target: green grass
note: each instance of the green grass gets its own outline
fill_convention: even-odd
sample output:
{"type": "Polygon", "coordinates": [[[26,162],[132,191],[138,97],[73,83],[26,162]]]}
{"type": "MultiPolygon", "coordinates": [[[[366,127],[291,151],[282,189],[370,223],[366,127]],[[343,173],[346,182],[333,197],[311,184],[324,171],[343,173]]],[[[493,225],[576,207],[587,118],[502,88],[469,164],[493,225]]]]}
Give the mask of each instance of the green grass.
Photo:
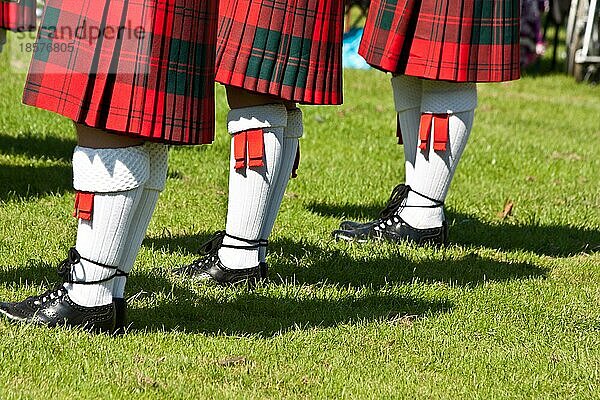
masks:
{"type": "MultiPolygon", "coordinates": [[[[225,225],[228,143],[223,124],[227,112],[223,90],[218,88],[218,136],[214,146],[173,149],[168,183],[130,280],[129,294],[140,293],[131,304],[132,332],[117,338],[74,330],[48,330],[0,322],[0,398],[157,398],[596,398],[600,389],[600,160],[600,89],[576,84],[573,79],[557,74],[529,77],[518,82],[480,86],[480,102],[473,134],[447,202],[452,245],[444,250],[384,244],[352,245],[331,242],[329,235],[342,218],[372,218],[383,205],[392,187],[403,180],[402,148],[395,144],[395,119],[388,77],[374,71],[345,74],[346,102],[343,107],[305,107],[306,127],[300,177],[291,183],[270,245],[271,282],[254,290],[203,287],[170,278],[168,269],[193,259],[201,241],[225,225]],[[513,215],[502,221],[498,216],[508,199],[515,203],[513,215]]],[[[18,105],[24,76],[7,72],[6,53],[0,60],[0,300],[19,300],[48,287],[57,278],[53,267],[74,242],[76,222],[71,216],[72,204],[70,157],[75,141],[71,123],[48,113],[18,105]]]]}

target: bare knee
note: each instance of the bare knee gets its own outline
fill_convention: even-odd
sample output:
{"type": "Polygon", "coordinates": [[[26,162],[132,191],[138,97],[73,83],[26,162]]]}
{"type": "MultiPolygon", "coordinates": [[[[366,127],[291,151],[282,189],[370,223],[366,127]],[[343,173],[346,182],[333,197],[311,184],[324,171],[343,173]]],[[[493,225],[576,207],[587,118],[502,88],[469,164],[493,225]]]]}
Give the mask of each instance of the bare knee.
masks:
{"type": "Polygon", "coordinates": [[[294,102],[284,100],[275,96],[267,95],[258,93],[254,93],[247,90],[231,86],[226,86],[227,97],[229,106],[232,109],[258,106],[270,104],[282,104],[289,110],[296,109],[296,103],[294,102]]]}
{"type": "Polygon", "coordinates": [[[145,140],[111,133],[98,129],[89,127],[81,124],[75,123],[78,140],[78,144],[83,147],[94,148],[118,148],[129,147],[143,144],[145,140]]]}

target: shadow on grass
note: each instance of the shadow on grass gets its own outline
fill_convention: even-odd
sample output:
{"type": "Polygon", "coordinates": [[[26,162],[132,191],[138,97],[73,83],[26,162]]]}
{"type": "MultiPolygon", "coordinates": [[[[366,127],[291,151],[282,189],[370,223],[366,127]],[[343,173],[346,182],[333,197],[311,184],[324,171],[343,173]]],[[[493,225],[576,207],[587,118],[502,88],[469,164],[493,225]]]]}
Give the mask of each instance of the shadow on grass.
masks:
{"type": "MultiPolygon", "coordinates": [[[[202,286],[171,278],[168,272],[174,265],[166,265],[153,272],[134,272],[129,282],[128,293],[147,292],[154,300],[148,301],[143,297],[130,303],[130,315],[134,323],[133,329],[195,332],[204,334],[251,335],[271,337],[281,332],[297,329],[325,328],[362,321],[387,321],[391,323],[410,323],[414,318],[451,311],[453,306],[449,301],[425,299],[390,285],[419,282],[436,285],[471,287],[484,282],[544,277],[546,273],[543,269],[526,263],[506,263],[471,255],[459,259],[410,261],[399,254],[355,260],[342,249],[329,249],[302,242],[275,240],[270,248],[277,260],[271,268],[271,283],[254,291],[244,288],[228,288],[203,290],[202,286]],[[300,259],[301,269],[297,266],[300,259]]],[[[56,281],[55,267],[41,261],[31,261],[24,267],[6,268],[0,272],[0,282],[26,282],[31,285],[56,281]]],[[[209,235],[200,234],[187,236],[147,240],[146,244],[172,252],[191,252],[209,235]]]]}
{"type": "Polygon", "coordinates": [[[43,284],[50,285],[54,282],[58,282],[57,268],[58,262],[55,264],[51,264],[45,261],[39,260],[30,260],[23,266],[8,266],[0,268],[0,283],[11,283],[15,282],[21,285],[36,285],[43,284]]]}
{"type": "Polygon", "coordinates": [[[76,145],[75,139],[68,139],[55,137],[50,135],[42,137],[31,133],[17,137],[0,132],[0,153],[8,155],[23,155],[37,159],[42,158],[66,162],[70,163],[72,158],[73,150],[76,145]]]}
{"type": "MultiPolygon", "coordinates": [[[[342,249],[332,249],[326,245],[322,247],[305,242],[281,239],[270,242],[269,253],[283,256],[277,256],[277,261],[270,266],[270,280],[275,283],[314,284],[326,283],[347,286],[380,288],[389,284],[418,282],[465,286],[471,286],[484,282],[546,277],[546,270],[532,264],[521,262],[504,262],[484,258],[473,253],[461,258],[445,259],[446,252],[441,250],[436,257],[415,262],[404,257],[400,254],[402,247],[396,248],[387,244],[388,249],[392,248],[392,253],[382,257],[371,257],[367,259],[355,259],[342,249]]],[[[193,235],[173,236],[167,238],[149,239],[145,243],[156,249],[171,252],[194,254],[201,243],[210,236],[202,234],[193,235]]],[[[382,244],[368,244],[374,249],[382,244]]],[[[166,269],[173,268],[177,265],[169,265],[166,269]]]]}
{"type": "MultiPolygon", "coordinates": [[[[509,250],[520,250],[529,251],[539,255],[563,257],[586,251],[594,251],[600,247],[600,231],[576,227],[556,225],[515,225],[503,224],[493,225],[480,220],[475,216],[455,212],[448,210],[446,215],[450,225],[450,243],[468,246],[478,246],[505,251],[509,250]]],[[[375,218],[384,205],[335,205],[319,203],[312,203],[307,206],[309,211],[319,215],[338,218],[365,221],[375,218]]]]}
{"type": "Polygon", "coordinates": [[[330,296],[318,293],[319,288],[307,286],[301,287],[282,287],[274,286],[260,287],[255,291],[245,288],[224,288],[211,295],[202,295],[202,286],[198,287],[198,293],[182,284],[173,284],[170,279],[157,277],[153,274],[138,274],[133,277],[130,288],[134,292],[142,290],[154,293],[165,291],[165,286],[172,290],[172,296],[166,296],[152,302],[154,306],[146,306],[141,298],[139,307],[130,307],[130,318],[133,322],[132,331],[140,329],[190,332],[217,335],[254,335],[265,338],[275,336],[283,332],[297,329],[306,330],[317,328],[326,328],[361,322],[386,321],[393,323],[410,323],[416,319],[449,311],[454,307],[449,301],[430,300],[410,295],[371,291],[366,294],[354,293],[340,296],[334,299],[330,296]],[[221,294],[228,291],[235,291],[235,295],[227,296],[221,294]]]}
{"type": "Polygon", "coordinates": [[[147,237],[144,241],[145,244],[154,249],[162,250],[169,253],[176,253],[188,255],[198,254],[202,244],[211,239],[214,233],[208,233],[202,232],[179,235],[173,235],[166,230],[163,230],[162,235],[163,236],[150,238],[147,237]]]}
{"type": "MultiPolygon", "coordinates": [[[[385,291],[365,290],[353,293],[345,291],[334,298],[319,291],[333,289],[325,287],[278,285],[260,286],[254,291],[247,288],[225,288],[203,291],[201,285],[192,289],[193,284],[174,280],[168,277],[167,272],[148,272],[134,273],[127,288],[129,293],[144,292],[148,294],[129,302],[129,314],[133,324],[130,331],[165,331],[199,333],[214,335],[253,335],[266,338],[288,331],[298,329],[304,330],[330,327],[367,321],[385,321],[389,323],[407,325],[422,317],[450,311],[453,304],[444,300],[430,300],[411,295],[395,294],[385,291]],[[146,302],[147,296],[155,297],[154,301],[146,302]]],[[[57,279],[54,267],[44,262],[32,261],[24,267],[9,267],[0,271],[0,282],[19,282],[23,284],[52,286],[57,279]]]]}
{"type": "Polygon", "coordinates": [[[45,195],[63,193],[72,190],[72,168],[69,166],[24,166],[0,165],[0,200],[8,200],[12,198],[30,198],[45,195]]]}
{"type": "MultiPolygon", "coordinates": [[[[521,262],[501,262],[472,254],[459,258],[444,259],[446,254],[442,249],[429,259],[409,260],[400,253],[404,247],[377,244],[369,245],[375,251],[371,257],[356,259],[344,248],[334,248],[326,243],[321,246],[301,241],[278,239],[270,244],[271,259],[270,284],[253,291],[246,288],[210,289],[170,277],[168,271],[177,265],[164,265],[151,272],[134,270],[128,285],[128,293],[148,292],[150,301],[144,296],[129,303],[133,330],[188,332],[219,335],[255,335],[259,337],[270,337],[289,330],[323,328],[366,321],[387,321],[391,323],[410,324],[413,319],[451,311],[453,306],[449,301],[423,298],[408,288],[393,286],[418,282],[432,285],[472,287],[484,282],[498,282],[546,277],[546,271],[534,265],[521,262]],[[381,245],[388,252],[379,257],[376,252],[381,245]]],[[[41,261],[31,261],[24,267],[11,267],[0,270],[0,282],[26,282],[31,285],[55,283],[57,277],[53,266],[41,261]]],[[[180,236],[167,235],[161,238],[145,240],[145,244],[162,251],[192,254],[210,235],[200,233],[180,236]]]]}
{"type": "MultiPolygon", "coordinates": [[[[1,165],[0,170],[0,200],[6,200],[13,198],[27,198],[56,193],[61,193],[72,190],[72,167],[65,165],[54,165],[50,166],[38,165],[1,165]]],[[[72,152],[75,145],[75,141],[48,136],[43,138],[30,135],[23,137],[15,137],[0,133],[0,153],[8,155],[22,155],[36,159],[48,159],[70,163],[72,152]]]]}
{"type": "MultiPolygon", "coordinates": [[[[532,264],[517,262],[507,263],[471,255],[458,259],[442,260],[438,258],[414,262],[396,254],[389,256],[355,260],[342,249],[329,249],[302,242],[285,239],[272,241],[270,248],[276,261],[271,265],[270,283],[266,290],[259,288],[257,292],[237,289],[235,296],[202,297],[202,286],[196,294],[188,288],[190,284],[151,274],[133,275],[130,285],[130,291],[165,291],[165,287],[172,288],[172,296],[164,296],[154,308],[141,307],[131,312],[137,327],[146,326],[151,329],[180,330],[213,334],[223,333],[237,335],[251,334],[269,338],[279,332],[299,328],[330,327],[358,321],[404,320],[408,314],[415,317],[447,312],[453,308],[449,301],[433,301],[395,292],[391,285],[419,282],[435,285],[471,287],[484,282],[498,282],[522,279],[544,278],[548,272],[532,264]],[[332,290],[336,288],[349,296],[330,300],[327,295],[317,295],[321,289],[332,290]]],[[[207,236],[200,234],[151,240],[146,243],[162,250],[192,253],[207,236]]],[[[162,266],[166,272],[177,265],[162,266]]],[[[221,289],[227,291],[236,289],[221,289]]]]}
{"type": "MultiPolygon", "coordinates": [[[[546,270],[532,264],[521,262],[513,262],[509,263],[485,258],[472,254],[459,258],[446,259],[445,252],[441,250],[434,258],[415,261],[402,257],[401,248],[383,257],[371,257],[367,259],[355,259],[349,256],[342,250],[322,248],[286,241],[276,241],[270,246],[271,251],[303,259],[305,267],[299,269],[291,259],[284,259],[282,263],[272,269],[271,280],[313,284],[323,282],[359,287],[368,286],[380,288],[390,284],[407,284],[417,282],[456,286],[471,287],[484,282],[497,282],[544,277],[548,274],[546,270]]],[[[372,244],[373,248],[380,244],[372,244]]]]}
{"type": "MultiPolygon", "coordinates": [[[[165,293],[152,308],[142,305],[131,310],[134,329],[146,327],[151,330],[198,332],[207,334],[250,335],[270,337],[289,330],[333,327],[359,321],[389,321],[393,323],[410,323],[414,318],[451,311],[453,305],[448,301],[434,301],[403,294],[394,294],[391,284],[420,282],[438,285],[471,287],[483,282],[503,281],[545,277],[547,272],[543,269],[527,263],[506,263],[471,255],[459,259],[411,261],[397,254],[384,258],[380,257],[358,260],[347,255],[343,250],[322,248],[310,244],[286,240],[275,240],[269,247],[276,256],[277,262],[271,266],[269,287],[254,292],[244,289],[220,289],[224,291],[236,290],[234,296],[203,296],[201,285],[196,292],[189,289],[190,283],[176,281],[167,277],[168,271],[161,276],[145,273],[132,275],[129,292],[165,293]],[[328,299],[327,295],[317,295],[322,288],[331,290],[336,287],[343,293],[352,293],[339,299],[328,299]],[[296,267],[298,258],[302,261],[303,268],[296,267]]],[[[209,235],[198,234],[148,240],[146,244],[170,252],[193,253],[209,235]]],[[[162,266],[166,272],[177,265],[162,266]]]]}
{"type": "MultiPolygon", "coordinates": [[[[529,263],[496,261],[472,254],[459,258],[445,258],[446,254],[443,250],[433,253],[433,257],[415,261],[405,258],[400,252],[406,247],[377,244],[368,245],[375,251],[371,257],[356,259],[344,248],[334,248],[326,243],[321,246],[303,241],[280,239],[271,243],[272,263],[269,284],[254,291],[244,288],[209,289],[192,283],[171,278],[168,271],[177,265],[164,265],[151,272],[134,272],[129,281],[128,293],[148,292],[150,301],[145,296],[130,302],[130,316],[134,324],[132,330],[187,332],[215,335],[252,335],[267,338],[289,330],[324,328],[360,322],[385,321],[395,324],[409,324],[416,318],[448,312],[454,307],[448,300],[423,298],[408,288],[393,286],[418,282],[432,285],[473,287],[481,283],[544,278],[547,271],[529,263]],[[380,246],[386,253],[378,257],[377,252],[380,246]]],[[[57,280],[54,266],[42,261],[33,260],[22,267],[12,267],[0,269],[0,282],[15,282],[49,286],[57,280]]],[[[164,251],[192,254],[210,235],[199,233],[191,235],[171,236],[146,240],[145,244],[164,251]]]]}

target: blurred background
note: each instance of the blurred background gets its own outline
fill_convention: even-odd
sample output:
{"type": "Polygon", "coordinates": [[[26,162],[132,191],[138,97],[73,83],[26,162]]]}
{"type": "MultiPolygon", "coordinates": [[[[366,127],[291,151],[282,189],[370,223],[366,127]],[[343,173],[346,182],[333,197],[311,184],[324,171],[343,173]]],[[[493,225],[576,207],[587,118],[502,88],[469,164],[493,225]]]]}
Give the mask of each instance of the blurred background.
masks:
{"type": "MultiPolygon", "coordinates": [[[[579,82],[598,83],[600,79],[600,7],[597,0],[521,0],[521,65],[525,74],[544,74],[559,71],[567,73],[572,76],[579,82]],[[550,57],[542,57],[548,52],[550,57]]],[[[370,5],[370,0],[346,0],[347,18],[346,22],[347,30],[344,41],[344,67],[356,69],[368,69],[369,67],[357,53],[362,33],[362,26],[370,5]]]]}

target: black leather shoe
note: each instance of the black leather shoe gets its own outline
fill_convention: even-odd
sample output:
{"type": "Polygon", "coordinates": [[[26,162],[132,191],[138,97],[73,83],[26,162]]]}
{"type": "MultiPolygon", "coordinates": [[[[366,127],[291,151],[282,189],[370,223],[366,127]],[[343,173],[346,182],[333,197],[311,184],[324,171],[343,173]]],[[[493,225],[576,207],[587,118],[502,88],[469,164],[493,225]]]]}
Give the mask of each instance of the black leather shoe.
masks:
{"type": "Polygon", "coordinates": [[[174,275],[184,276],[199,281],[207,283],[216,283],[220,285],[234,285],[244,283],[255,284],[262,279],[260,266],[244,269],[230,269],[224,266],[217,255],[216,258],[205,258],[197,260],[189,265],[173,270],[174,275]]]}
{"type": "Polygon", "coordinates": [[[413,190],[407,185],[402,184],[395,187],[385,209],[381,211],[379,219],[366,223],[362,224],[349,221],[345,221],[340,225],[346,229],[341,228],[332,232],[333,239],[340,240],[362,242],[366,242],[372,240],[387,240],[396,242],[407,241],[420,245],[426,244],[443,245],[447,244],[448,238],[448,227],[445,221],[438,227],[427,229],[418,229],[413,227],[404,221],[399,215],[401,209],[407,207],[422,207],[405,204],[409,194],[411,191],[430,201],[432,204],[424,207],[431,208],[444,207],[443,202],[424,195],[413,190]]]}
{"type": "Polygon", "coordinates": [[[38,296],[31,296],[20,302],[12,303],[6,303],[4,302],[0,303],[0,313],[12,321],[19,322],[27,322],[31,320],[42,304],[42,299],[48,296],[55,291],[62,287],[62,284],[53,289],[48,291],[38,296]]]}
{"type": "Polygon", "coordinates": [[[444,220],[442,226],[428,229],[418,229],[409,225],[398,216],[392,216],[391,218],[379,220],[377,224],[371,225],[352,230],[337,230],[332,233],[333,237],[337,240],[353,241],[358,242],[365,242],[373,240],[386,240],[396,242],[408,241],[420,245],[428,244],[439,245],[446,245],[448,240],[448,226],[444,220]]]}
{"type": "MultiPolygon", "coordinates": [[[[268,271],[268,267],[266,263],[261,263],[255,267],[243,269],[231,269],[224,266],[219,257],[218,250],[222,247],[227,247],[249,249],[255,249],[259,247],[259,243],[254,244],[247,246],[229,246],[223,244],[223,238],[228,235],[224,231],[216,233],[213,238],[203,245],[202,251],[204,256],[187,265],[172,270],[173,275],[190,278],[199,281],[207,283],[215,283],[221,285],[234,285],[242,283],[246,283],[253,285],[267,277],[268,271]]],[[[243,240],[236,237],[234,239],[243,240]]]]}
{"type": "MultiPolygon", "coordinates": [[[[84,307],[76,304],[69,297],[63,284],[59,284],[55,288],[40,295],[30,297],[21,302],[11,303],[0,303],[0,313],[12,321],[33,323],[53,327],[59,326],[82,327],[88,330],[112,333],[115,325],[115,304],[96,307],[84,307]]],[[[73,266],[80,262],[82,258],[75,248],[71,248],[67,258],[58,265],[58,273],[65,283],[93,284],[107,281],[117,276],[127,276],[116,267],[104,266],[115,270],[114,276],[95,282],[79,282],[72,279],[73,266]]]]}
{"type": "Polygon", "coordinates": [[[89,331],[113,333],[115,323],[115,308],[113,304],[94,307],[84,307],[76,304],[71,300],[63,286],[47,293],[42,296],[32,297],[18,303],[1,303],[0,312],[11,321],[31,323],[52,328],[60,326],[69,327],[80,327],[89,331]]]}
{"type": "MultiPolygon", "coordinates": [[[[32,296],[18,303],[0,303],[0,313],[13,321],[26,321],[30,320],[40,307],[42,300],[61,288],[63,287],[63,284],[58,284],[55,288],[47,291],[37,296],[32,296]]],[[[58,273],[64,281],[69,273],[73,265],[79,262],[79,254],[74,249],[70,249],[68,257],[59,264],[58,269],[58,273]]]]}
{"type": "Polygon", "coordinates": [[[232,285],[244,283],[254,284],[263,279],[260,266],[244,269],[230,269],[224,266],[217,255],[210,255],[197,260],[190,264],[173,270],[172,273],[175,275],[190,278],[201,282],[210,283],[216,283],[222,285],[232,285]]]}
{"type": "Polygon", "coordinates": [[[127,302],[125,298],[113,298],[113,302],[115,309],[115,325],[114,332],[116,335],[120,335],[125,334],[128,327],[127,302]]]}
{"type": "MultiPolygon", "coordinates": [[[[379,218],[384,218],[397,212],[400,207],[407,197],[410,191],[410,187],[404,184],[399,184],[393,189],[385,208],[379,213],[379,218]]],[[[379,220],[375,220],[363,223],[354,221],[341,221],[339,229],[345,231],[357,229],[363,229],[377,224],[379,220]]]]}

